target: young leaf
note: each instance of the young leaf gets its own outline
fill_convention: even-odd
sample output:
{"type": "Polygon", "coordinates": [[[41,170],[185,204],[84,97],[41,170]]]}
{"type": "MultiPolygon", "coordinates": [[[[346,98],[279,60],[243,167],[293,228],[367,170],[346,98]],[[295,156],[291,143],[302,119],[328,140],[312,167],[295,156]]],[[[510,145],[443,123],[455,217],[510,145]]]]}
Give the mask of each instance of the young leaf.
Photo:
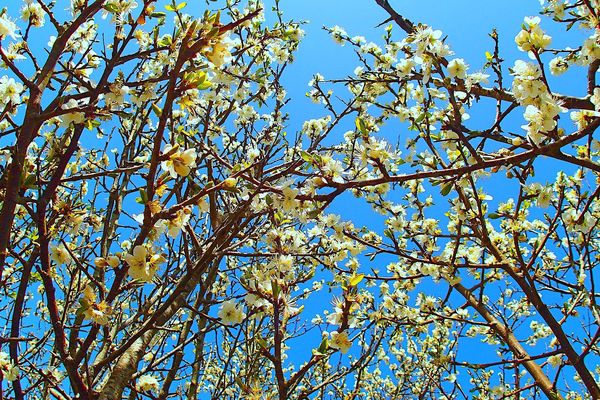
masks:
{"type": "Polygon", "coordinates": [[[364,134],[368,133],[366,125],[363,119],[359,117],[358,116],[355,120],[355,124],[358,131],[364,134]]]}
{"type": "Polygon", "coordinates": [[[301,151],[301,156],[303,160],[307,162],[311,162],[313,161],[313,157],[309,153],[305,151],[301,151]]]}
{"type": "Polygon", "coordinates": [[[359,274],[357,275],[353,275],[350,279],[349,285],[352,287],[354,287],[356,286],[364,279],[365,275],[363,274],[359,274]]]}
{"type": "Polygon", "coordinates": [[[447,196],[451,191],[453,187],[452,181],[442,186],[441,193],[443,196],[447,196]]]}

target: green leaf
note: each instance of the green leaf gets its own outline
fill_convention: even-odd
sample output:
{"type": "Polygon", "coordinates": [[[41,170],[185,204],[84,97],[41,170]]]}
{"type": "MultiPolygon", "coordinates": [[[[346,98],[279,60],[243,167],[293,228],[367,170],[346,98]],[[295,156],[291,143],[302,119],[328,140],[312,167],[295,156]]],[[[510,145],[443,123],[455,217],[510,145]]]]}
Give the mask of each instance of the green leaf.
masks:
{"type": "Polygon", "coordinates": [[[357,286],[364,278],[365,276],[364,274],[360,274],[356,275],[355,273],[350,279],[349,285],[353,287],[357,286]]]}
{"type": "Polygon", "coordinates": [[[214,37],[218,35],[220,31],[220,28],[216,27],[214,27],[208,32],[207,37],[210,38],[214,37]]]}
{"type": "Polygon", "coordinates": [[[301,151],[301,156],[304,161],[308,162],[312,162],[313,160],[313,158],[311,154],[305,151],[301,151]]]}
{"type": "Polygon", "coordinates": [[[577,20],[578,19],[573,19],[573,21],[569,22],[566,29],[568,31],[572,28],[577,20]]]}
{"type": "Polygon", "coordinates": [[[32,189],[36,187],[37,185],[36,186],[37,181],[36,180],[36,176],[33,174],[27,174],[26,178],[23,181],[22,187],[23,185],[25,188],[32,189]]]}
{"type": "Polygon", "coordinates": [[[84,296],[83,298],[79,299],[80,305],[84,310],[90,307],[91,304],[89,302],[84,296]]]}
{"type": "Polygon", "coordinates": [[[148,196],[146,191],[144,190],[146,189],[141,189],[139,190],[140,194],[140,199],[142,200],[142,204],[146,204],[148,201],[148,196]]]}
{"type": "Polygon", "coordinates": [[[240,376],[238,376],[234,379],[236,383],[240,388],[241,388],[244,393],[249,394],[253,391],[252,390],[248,385],[244,384],[240,376]]]}
{"type": "Polygon", "coordinates": [[[33,282],[40,282],[42,281],[41,274],[38,272],[32,272],[30,277],[30,281],[33,282]]]}
{"type": "Polygon", "coordinates": [[[422,122],[425,118],[426,114],[425,113],[421,113],[417,118],[415,121],[415,124],[422,122]]]}
{"type": "Polygon", "coordinates": [[[113,4],[105,4],[103,8],[107,11],[111,12],[112,13],[117,13],[119,11],[117,7],[113,4]]]}
{"type": "Polygon", "coordinates": [[[258,337],[257,340],[258,345],[265,349],[268,349],[268,344],[266,340],[262,337],[258,337]]]}
{"type": "Polygon", "coordinates": [[[384,235],[389,238],[393,240],[395,239],[395,237],[393,231],[390,229],[385,229],[384,231],[384,235]]]}
{"type": "Polygon", "coordinates": [[[183,2],[181,3],[176,6],[176,10],[180,10],[184,8],[187,4],[186,2],[183,2]]]}
{"type": "Polygon", "coordinates": [[[196,32],[197,27],[198,23],[198,20],[194,20],[187,28],[186,36],[187,35],[191,35],[195,32],[196,32]]]}
{"type": "Polygon", "coordinates": [[[324,338],[317,349],[314,349],[312,353],[315,355],[326,355],[326,352],[329,346],[329,343],[327,338],[324,338]]]}
{"type": "Polygon", "coordinates": [[[489,219],[497,219],[501,216],[499,214],[495,213],[489,213],[488,216],[489,219]]]}
{"type": "Polygon", "coordinates": [[[194,130],[193,129],[189,131],[184,130],[182,126],[181,127],[181,134],[182,132],[185,136],[192,137],[198,132],[194,130]]]}
{"type": "Polygon", "coordinates": [[[28,235],[27,234],[27,238],[34,242],[38,240],[39,239],[39,235],[36,233],[32,233],[28,235]]]}
{"type": "Polygon", "coordinates": [[[157,116],[160,117],[162,114],[162,109],[155,103],[152,104],[152,109],[157,116]]]}
{"type": "Polygon", "coordinates": [[[362,118],[358,117],[355,120],[355,124],[358,131],[364,134],[368,133],[367,128],[365,122],[362,118]]]}
{"type": "Polygon", "coordinates": [[[83,315],[87,309],[89,307],[84,307],[83,305],[81,306],[76,310],[75,314],[78,316],[83,315]]]}
{"type": "Polygon", "coordinates": [[[317,209],[316,210],[312,210],[308,212],[308,214],[309,218],[314,219],[318,217],[321,213],[321,211],[317,209]]]}
{"type": "Polygon", "coordinates": [[[211,87],[212,86],[212,82],[208,81],[203,81],[205,82],[200,83],[197,85],[197,89],[201,90],[205,90],[211,87]]]}
{"type": "Polygon", "coordinates": [[[276,299],[278,298],[281,291],[281,287],[279,285],[276,281],[272,281],[272,290],[274,299],[276,299]]]}
{"type": "Polygon", "coordinates": [[[160,39],[157,44],[162,47],[163,46],[170,46],[172,43],[172,38],[170,35],[166,35],[160,39]]]}
{"type": "Polygon", "coordinates": [[[198,83],[196,84],[201,84],[205,82],[207,77],[207,76],[206,72],[202,71],[198,71],[194,76],[194,81],[198,83]]]}
{"type": "Polygon", "coordinates": [[[453,185],[451,181],[450,183],[446,183],[446,184],[442,186],[441,193],[443,196],[447,196],[451,191],[453,187],[453,185]]]}
{"type": "Polygon", "coordinates": [[[318,350],[324,353],[326,351],[329,346],[328,339],[326,338],[324,338],[320,344],[318,350]]]}

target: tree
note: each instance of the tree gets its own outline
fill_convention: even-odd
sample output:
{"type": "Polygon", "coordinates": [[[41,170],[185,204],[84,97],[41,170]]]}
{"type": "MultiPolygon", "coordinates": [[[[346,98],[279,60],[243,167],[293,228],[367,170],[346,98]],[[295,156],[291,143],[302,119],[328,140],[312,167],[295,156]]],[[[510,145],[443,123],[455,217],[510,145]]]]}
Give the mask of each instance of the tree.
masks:
{"type": "Polygon", "coordinates": [[[390,15],[381,46],[347,34],[341,27],[327,28],[336,41],[354,50],[361,65],[351,77],[329,80],[315,74],[308,96],[323,107],[324,118],[305,121],[301,132],[286,133],[288,96],[280,81],[303,35],[300,23],[286,20],[277,0],[264,5],[256,0],[211,2],[198,14],[198,4],[116,0],[73,0],[66,16],[57,3],[35,0],[3,10],[0,16],[1,98],[0,225],[1,315],[6,327],[0,340],[0,397],[56,399],[185,398],[521,398],[598,398],[600,318],[595,270],[599,259],[599,141],[593,136],[600,124],[600,89],[595,81],[600,62],[599,7],[597,0],[549,1],[540,17],[527,17],[515,41],[525,57],[509,66],[503,61],[498,34],[492,30],[484,72],[471,71],[466,61],[453,53],[438,30],[405,19],[387,0],[374,1],[390,15]],[[552,48],[546,25],[582,28],[586,39],[565,49],[552,48]],[[585,91],[583,98],[551,91],[557,77],[569,69],[585,76],[572,81],[585,91]],[[342,202],[373,217],[371,226],[361,226],[336,214],[342,202]],[[472,127],[467,114],[480,114],[488,124],[484,129],[472,127]],[[45,47],[37,41],[49,31],[55,35],[45,47]],[[550,183],[537,177],[550,170],[557,180],[550,183]],[[340,133],[349,120],[355,129],[340,133]]]}

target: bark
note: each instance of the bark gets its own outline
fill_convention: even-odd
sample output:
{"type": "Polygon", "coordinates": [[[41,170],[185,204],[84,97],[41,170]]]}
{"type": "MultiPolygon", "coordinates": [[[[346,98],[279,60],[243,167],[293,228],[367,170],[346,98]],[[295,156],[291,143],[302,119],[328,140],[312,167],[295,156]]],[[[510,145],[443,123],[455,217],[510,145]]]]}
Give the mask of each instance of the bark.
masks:
{"type": "Polygon", "coordinates": [[[459,283],[453,286],[467,301],[486,321],[493,330],[511,350],[517,359],[523,360],[522,364],[535,380],[539,387],[549,399],[563,399],[555,389],[552,383],[542,369],[530,356],[509,328],[498,320],[483,303],[480,302],[469,290],[459,283]]]}
{"type": "MultiPolygon", "coordinates": [[[[100,400],[116,400],[120,399],[125,388],[130,381],[134,373],[137,372],[137,366],[146,353],[147,347],[158,330],[154,329],[149,329],[128,348],[118,360],[116,365],[111,372],[108,380],[102,389],[100,400]]],[[[193,276],[179,293],[176,299],[160,316],[153,325],[157,326],[161,326],[167,323],[170,318],[186,303],[188,294],[193,290],[199,281],[197,274],[193,274],[193,276]]],[[[211,268],[215,276],[218,268],[211,268]]]]}
{"type": "Polygon", "coordinates": [[[81,13],[58,37],[54,43],[46,62],[34,81],[30,86],[30,95],[25,113],[23,126],[18,130],[15,146],[11,154],[12,159],[2,183],[5,189],[5,193],[0,214],[0,255],[0,277],[8,255],[8,248],[10,244],[10,234],[14,220],[14,214],[20,191],[23,171],[27,150],[37,134],[43,122],[40,118],[42,94],[49,82],[55,67],[69,40],[79,26],[101,9],[105,0],[97,0],[85,9],[81,13]]]}

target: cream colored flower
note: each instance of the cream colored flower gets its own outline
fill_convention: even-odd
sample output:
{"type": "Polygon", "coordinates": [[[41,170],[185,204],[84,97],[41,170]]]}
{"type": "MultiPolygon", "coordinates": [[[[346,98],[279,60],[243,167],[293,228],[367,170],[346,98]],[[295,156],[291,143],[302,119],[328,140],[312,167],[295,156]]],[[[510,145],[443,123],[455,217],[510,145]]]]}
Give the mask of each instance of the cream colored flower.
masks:
{"type": "Polygon", "coordinates": [[[21,83],[17,82],[12,78],[8,78],[7,76],[3,76],[0,80],[0,104],[4,105],[9,103],[12,105],[18,105],[21,101],[21,94],[23,91],[24,87],[21,83]]]}
{"type": "Polygon", "coordinates": [[[145,282],[151,282],[160,264],[166,261],[162,255],[158,254],[152,255],[148,253],[148,250],[145,246],[139,245],[133,249],[133,254],[125,254],[125,260],[129,267],[128,274],[133,278],[145,282]]]}
{"type": "Polygon", "coordinates": [[[96,257],[94,261],[94,263],[97,268],[101,268],[103,269],[109,266],[113,268],[117,268],[120,262],[120,259],[116,256],[108,256],[106,257],[96,257]]]}
{"type": "MultiPolygon", "coordinates": [[[[65,114],[61,116],[62,126],[67,127],[71,125],[71,124],[75,125],[83,123],[85,120],[85,114],[80,111],[73,111],[65,114]]],[[[67,110],[76,110],[82,106],[76,100],[72,99],[62,106],[62,109],[67,110]]]]}
{"type": "Polygon", "coordinates": [[[13,40],[17,40],[20,35],[16,33],[18,28],[14,21],[10,20],[6,15],[0,16],[0,39],[10,36],[13,40]]]}
{"type": "Polygon", "coordinates": [[[595,109],[596,111],[600,111],[600,87],[596,87],[593,92],[593,94],[590,99],[593,105],[594,103],[595,109]]]}
{"type": "Polygon", "coordinates": [[[231,54],[229,50],[228,42],[224,41],[221,41],[213,45],[212,49],[205,55],[211,63],[217,68],[218,68],[228,61],[231,57],[231,54]]]}
{"type": "Polygon", "coordinates": [[[568,70],[569,66],[568,62],[562,57],[554,57],[549,63],[549,68],[552,75],[557,76],[558,76],[564,73],[568,70]]]}
{"type": "Polygon", "coordinates": [[[228,189],[234,189],[237,185],[238,181],[237,178],[229,177],[230,178],[226,178],[223,182],[223,188],[228,189]]]}
{"type": "Polygon", "coordinates": [[[14,381],[18,376],[19,372],[18,367],[15,366],[10,359],[9,355],[3,352],[0,352],[0,374],[2,378],[8,381],[14,381]]]}
{"type": "Polygon", "coordinates": [[[580,110],[578,111],[574,111],[570,113],[571,120],[574,122],[578,130],[582,130],[586,128],[592,120],[594,116],[595,117],[600,116],[600,112],[598,112],[587,110],[580,110]]]}
{"type": "MultiPolygon", "coordinates": [[[[195,149],[189,149],[182,152],[178,151],[178,150],[171,154],[168,159],[162,162],[161,166],[163,170],[168,171],[172,178],[176,178],[178,176],[188,176],[192,167],[194,167],[197,156],[195,149]]],[[[164,150],[165,155],[174,149],[171,145],[167,145],[164,150]]]]}
{"type": "Polygon", "coordinates": [[[38,27],[42,27],[44,25],[44,21],[46,13],[40,4],[33,2],[28,2],[21,8],[21,16],[23,20],[31,22],[32,26],[38,27]]]}
{"type": "Polygon", "coordinates": [[[71,256],[69,252],[63,244],[54,245],[50,246],[50,259],[59,265],[64,264],[69,264],[72,260],[71,256]]]}
{"type": "Polygon", "coordinates": [[[101,325],[108,325],[108,319],[112,312],[112,308],[104,300],[97,304],[96,295],[93,289],[90,285],[87,285],[83,292],[83,297],[81,301],[82,307],[85,307],[84,314],[85,318],[92,320],[95,323],[101,325]]]}
{"type": "Polygon", "coordinates": [[[562,354],[557,354],[547,358],[548,363],[554,367],[558,367],[562,362],[562,354]]]}
{"type": "Polygon", "coordinates": [[[464,60],[460,58],[452,59],[448,64],[447,69],[449,77],[455,77],[461,79],[466,79],[466,73],[468,66],[464,61],[464,60]]]}
{"type": "Polygon", "coordinates": [[[159,383],[157,379],[153,376],[151,375],[142,375],[138,380],[135,387],[138,392],[155,391],[159,390],[159,383]]]}
{"type": "Polygon", "coordinates": [[[282,193],[283,197],[281,201],[281,204],[284,211],[291,211],[295,209],[298,203],[297,204],[296,198],[298,193],[298,189],[293,189],[288,186],[282,189],[282,193]]]}
{"type": "Polygon", "coordinates": [[[243,311],[242,306],[238,304],[233,300],[230,300],[223,303],[222,304],[218,313],[219,318],[220,318],[222,323],[226,325],[235,325],[241,323],[247,315],[243,311]]]}
{"type": "Polygon", "coordinates": [[[186,207],[185,209],[179,210],[176,214],[172,219],[166,220],[166,224],[167,232],[170,237],[175,238],[178,236],[182,229],[188,222],[190,218],[191,209],[186,207]]]}
{"type": "Polygon", "coordinates": [[[331,337],[330,346],[331,348],[340,350],[344,354],[348,352],[349,348],[353,345],[348,336],[347,332],[343,331],[344,332],[338,332],[336,331],[331,333],[331,337]]]}
{"type": "Polygon", "coordinates": [[[525,28],[519,32],[515,38],[515,42],[521,51],[526,51],[543,49],[549,46],[551,42],[551,37],[542,30],[539,25],[540,21],[540,17],[525,17],[524,21],[525,23],[525,28]]]}

